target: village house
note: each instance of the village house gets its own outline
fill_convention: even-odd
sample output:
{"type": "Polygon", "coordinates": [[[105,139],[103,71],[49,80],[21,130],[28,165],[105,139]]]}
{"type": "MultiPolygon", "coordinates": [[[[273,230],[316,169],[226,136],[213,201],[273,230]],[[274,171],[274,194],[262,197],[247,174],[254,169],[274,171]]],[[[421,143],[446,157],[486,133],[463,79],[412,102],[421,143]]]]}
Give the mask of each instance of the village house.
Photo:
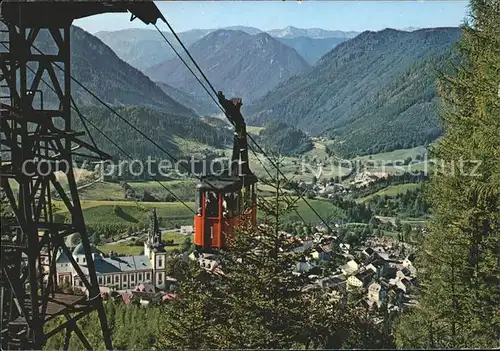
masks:
{"type": "Polygon", "coordinates": [[[403,261],[403,266],[406,267],[411,267],[413,264],[414,259],[415,261],[415,255],[413,254],[409,254],[403,261]]]}
{"type": "Polygon", "coordinates": [[[339,246],[341,250],[345,253],[349,253],[351,246],[348,244],[342,243],[341,242],[339,246]]]}
{"type": "Polygon", "coordinates": [[[181,226],[180,229],[180,233],[186,235],[190,235],[194,233],[194,227],[192,226],[181,226]]]}
{"type": "Polygon", "coordinates": [[[386,295],[386,292],[381,285],[377,283],[373,283],[369,285],[368,290],[368,299],[374,301],[383,301],[386,295]]]}
{"type": "Polygon", "coordinates": [[[375,274],[372,270],[366,270],[364,271],[356,274],[349,277],[348,277],[347,281],[349,285],[357,288],[361,288],[365,287],[370,283],[372,279],[375,274]]]}
{"type": "Polygon", "coordinates": [[[316,280],[316,284],[317,284],[322,288],[333,288],[345,290],[346,288],[346,280],[344,276],[340,275],[341,276],[336,276],[320,278],[321,279],[316,280]]]}
{"type": "Polygon", "coordinates": [[[346,264],[341,266],[340,269],[344,275],[351,275],[358,271],[359,269],[359,265],[355,260],[351,260],[346,263],[346,264]]]}
{"type": "Polygon", "coordinates": [[[365,255],[369,257],[371,257],[374,253],[375,251],[370,247],[369,247],[365,249],[361,252],[365,255]]]}
{"type": "Polygon", "coordinates": [[[329,245],[318,245],[311,253],[311,257],[316,260],[323,261],[325,261],[329,259],[331,255],[330,256],[332,249],[329,245]]]}
{"type": "Polygon", "coordinates": [[[312,260],[308,260],[304,258],[301,258],[296,264],[295,271],[299,273],[306,273],[313,269],[313,268],[317,267],[317,265],[316,261],[312,260]]]}

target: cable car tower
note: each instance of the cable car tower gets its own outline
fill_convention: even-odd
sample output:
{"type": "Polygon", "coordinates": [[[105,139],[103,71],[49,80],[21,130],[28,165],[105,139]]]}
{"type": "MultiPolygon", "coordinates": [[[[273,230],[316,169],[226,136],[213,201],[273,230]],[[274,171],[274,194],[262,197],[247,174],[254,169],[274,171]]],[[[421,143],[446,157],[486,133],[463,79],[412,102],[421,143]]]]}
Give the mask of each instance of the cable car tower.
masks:
{"type": "Polygon", "coordinates": [[[232,237],[235,233],[234,229],[240,225],[247,223],[255,227],[257,216],[256,191],[257,177],[250,171],[249,164],[246,125],[240,110],[242,103],[241,98],[226,99],[223,93],[219,91],[218,96],[219,102],[224,109],[229,120],[235,127],[233,147],[231,162],[227,170],[221,176],[207,175],[202,177],[196,188],[196,198],[195,202],[196,212],[194,220],[194,243],[198,251],[207,253],[227,246],[228,239],[232,237]]]}
{"type": "Polygon", "coordinates": [[[70,46],[70,27],[74,19],[109,12],[130,12],[133,19],[138,18],[147,24],[154,23],[159,19],[165,20],[152,1],[48,1],[2,0],[0,4],[0,39],[1,143],[0,182],[13,214],[13,221],[2,220],[0,288],[1,349],[41,349],[49,338],[62,330],[67,331],[63,348],[68,349],[71,335],[74,331],[86,349],[93,349],[75,322],[97,309],[106,349],[112,349],[110,336],[73,171],[73,155],[107,160],[107,155],[80,138],[84,133],[72,130],[71,107],[70,46]],[[58,288],[60,282],[56,269],[57,254],[63,251],[86,288],[87,297],[61,293],[58,288]],[[65,243],[65,237],[79,232],[87,264],[79,267],[65,243]],[[59,222],[53,212],[53,197],[58,197],[71,216],[71,223],[59,222]],[[35,40],[41,36],[53,42],[54,51],[41,53],[34,48],[35,40]],[[64,189],[54,173],[61,170],[67,178],[68,190],[64,189]],[[56,327],[48,331],[44,324],[49,321],[56,327]],[[91,154],[75,153],[76,148],[91,154]],[[42,80],[50,85],[49,90],[42,84],[42,80]],[[53,99],[47,98],[51,89],[53,99]],[[55,67],[62,67],[62,75],[55,67]]]}

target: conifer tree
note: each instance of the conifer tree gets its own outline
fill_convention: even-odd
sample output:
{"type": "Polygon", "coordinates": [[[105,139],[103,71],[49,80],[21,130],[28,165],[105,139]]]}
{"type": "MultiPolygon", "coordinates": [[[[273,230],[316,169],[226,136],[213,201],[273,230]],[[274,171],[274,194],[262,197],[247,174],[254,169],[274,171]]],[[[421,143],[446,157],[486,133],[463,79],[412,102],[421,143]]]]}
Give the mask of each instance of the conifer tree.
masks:
{"type": "Polygon", "coordinates": [[[204,279],[198,279],[195,269],[187,272],[179,287],[178,294],[179,300],[171,304],[165,315],[165,321],[161,323],[164,331],[158,346],[165,348],[256,348],[254,349],[324,347],[335,342],[341,346],[341,336],[333,337],[339,325],[345,325],[334,321],[343,313],[324,291],[320,292],[308,290],[312,285],[308,277],[294,272],[300,256],[308,253],[296,253],[292,251],[294,243],[281,233],[282,218],[294,208],[296,199],[286,195],[282,192],[284,182],[278,178],[268,182],[275,187],[275,198],[259,199],[259,209],[264,221],[256,228],[243,225],[238,228],[236,236],[229,242],[229,248],[219,253],[222,273],[203,275],[204,279]]]}
{"type": "Polygon", "coordinates": [[[217,306],[216,301],[213,299],[214,293],[213,285],[214,281],[195,263],[192,261],[185,273],[185,278],[180,281],[176,299],[163,307],[163,316],[157,320],[158,332],[157,339],[154,347],[161,349],[197,349],[216,348],[216,343],[212,338],[215,333],[213,329],[216,324],[218,311],[221,306],[217,306]]]}
{"type": "Polygon", "coordinates": [[[500,12],[498,0],[472,0],[470,4],[471,14],[470,22],[463,26],[463,33],[458,45],[457,66],[453,71],[440,74],[438,87],[443,104],[444,137],[431,151],[434,157],[439,160],[438,173],[431,178],[430,190],[427,194],[434,216],[430,231],[425,238],[416,263],[422,283],[419,308],[412,313],[402,317],[396,331],[398,346],[406,348],[432,347],[437,348],[485,348],[498,347],[500,338],[499,258],[500,238],[500,100],[499,92],[500,74],[500,12]]]}

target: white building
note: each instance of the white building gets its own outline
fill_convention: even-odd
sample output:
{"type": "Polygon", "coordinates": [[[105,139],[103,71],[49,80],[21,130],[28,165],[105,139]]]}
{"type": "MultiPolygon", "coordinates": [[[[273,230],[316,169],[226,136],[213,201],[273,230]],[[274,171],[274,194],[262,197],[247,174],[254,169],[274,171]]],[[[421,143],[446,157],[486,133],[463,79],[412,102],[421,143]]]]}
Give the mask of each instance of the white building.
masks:
{"type": "MultiPolygon", "coordinates": [[[[147,241],[144,244],[144,255],[130,256],[119,256],[115,255],[105,256],[99,251],[95,247],[91,246],[91,250],[99,285],[119,290],[132,289],[136,286],[145,283],[149,283],[160,289],[167,289],[169,284],[165,264],[167,257],[164,244],[161,239],[161,234],[158,228],[156,216],[156,211],[153,211],[152,219],[155,223],[149,233],[147,241]]],[[[56,258],[56,268],[58,276],[58,283],[61,284],[65,282],[76,287],[85,287],[66,254],[61,249],[56,258]]],[[[88,275],[87,263],[82,244],[78,244],[72,252],[72,256],[83,272],[84,274],[88,275]]]]}
{"type": "Polygon", "coordinates": [[[182,234],[189,235],[194,233],[194,227],[192,226],[181,226],[180,229],[180,233],[182,234]]]}

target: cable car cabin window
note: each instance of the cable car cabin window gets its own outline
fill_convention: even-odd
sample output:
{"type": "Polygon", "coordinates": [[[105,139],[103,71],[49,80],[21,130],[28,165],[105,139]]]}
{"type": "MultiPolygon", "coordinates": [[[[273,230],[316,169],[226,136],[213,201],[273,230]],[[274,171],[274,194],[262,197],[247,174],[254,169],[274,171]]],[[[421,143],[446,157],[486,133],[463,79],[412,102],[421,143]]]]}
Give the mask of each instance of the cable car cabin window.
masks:
{"type": "Polygon", "coordinates": [[[240,211],[241,213],[245,212],[251,208],[254,196],[254,187],[252,186],[247,186],[242,188],[242,194],[240,202],[240,211]]]}
{"type": "Polygon", "coordinates": [[[237,208],[238,206],[237,201],[237,197],[235,193],[226,193],[224,194],[223,203],[223,217],[234,217],[238,209],[237,208]]]}
{"type": "Polygon", "coordinates": [[[211,191],[209,191],[206,195],[205,207],[205,211],[207,217],[218,217],[219,213],[219,209],[218,198],[217,194],[211,191]]]}
{"type": "Polygon", "coordinates": [[[201,203],[202,193],[199,191],[196,192],[195,201],[195,207],[196,215],[201,216],[202,214],[202,207],[201,203]]]}

